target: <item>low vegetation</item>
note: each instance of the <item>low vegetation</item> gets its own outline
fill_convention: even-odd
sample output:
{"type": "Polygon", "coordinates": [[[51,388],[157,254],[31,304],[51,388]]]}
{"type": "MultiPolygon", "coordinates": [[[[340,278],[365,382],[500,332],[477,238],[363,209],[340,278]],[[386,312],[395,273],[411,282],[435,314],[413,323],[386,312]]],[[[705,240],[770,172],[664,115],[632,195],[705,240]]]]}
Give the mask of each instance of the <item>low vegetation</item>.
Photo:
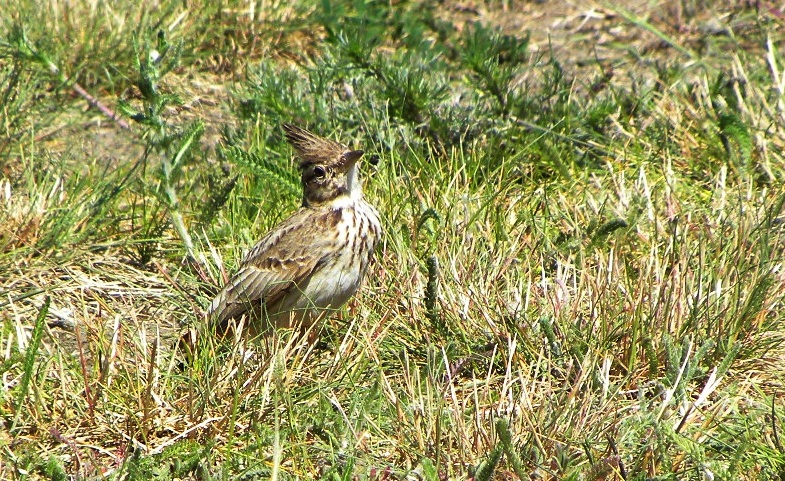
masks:
{"type": "Polygon", "coordinates": [[[561,20],[551,2],[365,2],[361,1],[221,2],[43,2],[12,0],[0,25],[0,479],[355,479],[776,480],[785,477],[783,432],[785,379],[784,249],[785,111],[784,13],[765,2],[672,1],[650,11],[610,2],[561,20]],[[381,213],[385,236],[366,284],[342,314],[325,322],[320,343],[307,348],[286,333],[242,347],[203,336],[192,358],[175,347],[183,327],[200,326],[201,312],[255,240],[298,207],[300,190],[293,157],[279,126],[288,121],[364,150],[365,194],[381,213]],[[543,34],[545,28],[569,32],[568,49],[543,34]]]}

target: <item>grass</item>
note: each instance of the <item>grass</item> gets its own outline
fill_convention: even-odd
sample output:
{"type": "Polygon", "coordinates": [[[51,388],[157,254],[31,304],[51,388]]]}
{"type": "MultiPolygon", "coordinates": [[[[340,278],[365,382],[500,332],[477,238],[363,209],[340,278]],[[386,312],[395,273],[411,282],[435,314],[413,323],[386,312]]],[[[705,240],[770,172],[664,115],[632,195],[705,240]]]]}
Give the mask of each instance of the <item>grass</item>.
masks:
{"type": "Polygon", "coordinates": [[[674,16],[608,3],[572,31],[592,48],[542,47],[540,20],[527,24],[530,36],[512,26],[528,20],[523,5],[549,16],[549,6],[490,1],[476,12],[437,2],[345,2],[188,3],[165,1],[140,9],[132,3],[16,2],[11,16],[0,19],[0,311],[0,479],[526,479],[782,479],[785,475],[782,435],[785,340],[783,246],[785,116],[781,13],[728,2],[707,10],[703,2],[683,2],[674,16]],[[292,154],[279,129],[282,122],[294,122],[367,151],[363,169],[366,195],[381,213],[385,235],[370,277],[342,314],[325,322],[319,344],[306,349],[285,333],[247,346],[230,346],[203,336],[193,359],[174,347],[184,325],[200,329],[200,313],[253,242],[298,207],[299,185],[292,154]],[[99,111],[97,104],[121,114],[129,129],[99,111]],[[86,107],[83,90],[98,101],[86,107]]]}

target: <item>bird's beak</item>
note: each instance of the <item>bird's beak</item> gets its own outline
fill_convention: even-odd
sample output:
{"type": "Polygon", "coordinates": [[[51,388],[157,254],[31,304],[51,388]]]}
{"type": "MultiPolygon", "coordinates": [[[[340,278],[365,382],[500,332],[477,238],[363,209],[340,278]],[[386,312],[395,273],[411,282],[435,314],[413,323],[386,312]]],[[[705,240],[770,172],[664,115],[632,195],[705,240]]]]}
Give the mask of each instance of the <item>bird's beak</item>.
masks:
{"type": "Polygon", "coordinates": [[[359,150],[349,151],[342,154],[341,159],[341,165],[348,167],[350,167],[356,163],[363,155],[365,151],[359,150]]]}

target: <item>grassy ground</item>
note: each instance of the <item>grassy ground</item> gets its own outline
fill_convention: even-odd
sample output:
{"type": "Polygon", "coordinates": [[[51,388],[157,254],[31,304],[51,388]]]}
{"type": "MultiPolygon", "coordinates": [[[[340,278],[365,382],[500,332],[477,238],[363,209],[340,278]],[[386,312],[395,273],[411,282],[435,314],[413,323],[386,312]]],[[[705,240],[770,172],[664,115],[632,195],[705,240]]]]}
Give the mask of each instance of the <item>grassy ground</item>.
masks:
{"type": "Polygon", "coordinates": [[[12,2],[0,19],[0,421],[0,478],[5,479],[468,479],[784,479],[785,347],[783,232],[785,121],[784,13],[772,2],[663,1],[574,5],[566,2],[222,2],[160,1],[141,8],[134,2],[12,2]],[[252,243],[297,207],[300,192],[290,149],[282,138],[280,123],[294,122],[369,152],[363,167],[367,196],[380,210],[386,234],[369,279],[344,313],[324,325],[321,343],[307,351],[286,335],[234,349],[203,337],[196,358],[188,360],[173,346],[183,325],[199,326],[199,314],[252,243]],[[84,92],[121,117],[115,120],[85,100],[84,92]]]}

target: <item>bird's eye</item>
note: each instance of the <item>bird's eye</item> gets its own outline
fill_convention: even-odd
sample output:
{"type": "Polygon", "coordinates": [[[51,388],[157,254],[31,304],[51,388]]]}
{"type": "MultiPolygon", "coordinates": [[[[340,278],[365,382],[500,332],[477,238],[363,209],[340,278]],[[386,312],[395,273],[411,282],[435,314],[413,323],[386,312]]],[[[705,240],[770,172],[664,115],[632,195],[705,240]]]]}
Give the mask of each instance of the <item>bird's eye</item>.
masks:
{"type": "Polygon", "coordinates": [[[313,171],[315,176],[318,178],[322,178],[325,177],[326,173],[325,168],[321,166],[315,166],[313,171]]]}

